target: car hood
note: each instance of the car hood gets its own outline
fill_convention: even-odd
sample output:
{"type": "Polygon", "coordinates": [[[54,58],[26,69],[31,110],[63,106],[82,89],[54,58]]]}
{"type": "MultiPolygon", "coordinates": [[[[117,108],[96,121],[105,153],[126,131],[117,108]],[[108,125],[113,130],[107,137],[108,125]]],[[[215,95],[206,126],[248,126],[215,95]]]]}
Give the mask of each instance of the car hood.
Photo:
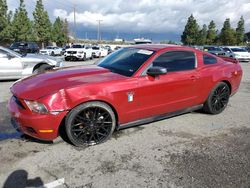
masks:
{"type": "Polygon", "coordinates": [[[56,65],[64,60],[61,58],[51,57],[46,55],[38,54],[25,54],[27,55],[20,57],[22,58],[22,62],[32,63],[45,62],[51,65],[56,65]]]}
{"type": "Polygon", "coordinates": [[[13,84],[11,88],[11,92],[16,96],[23,99],[32,100],[36,100],[40,98],[57,92],[61,90],[74,87],[85,84],[90,84],[122,79],[127,77],[114,73],[110,72],[109,70],[95,65],[90,66],[70,67],[51,71],[41,74],[31,76],[20,80],[13,84]]]}
{"type": "Polygon", "coordinates": [[[250,57],[250,53],[248,52],[234,52],[234,54],[242,56],[250,57]]]}

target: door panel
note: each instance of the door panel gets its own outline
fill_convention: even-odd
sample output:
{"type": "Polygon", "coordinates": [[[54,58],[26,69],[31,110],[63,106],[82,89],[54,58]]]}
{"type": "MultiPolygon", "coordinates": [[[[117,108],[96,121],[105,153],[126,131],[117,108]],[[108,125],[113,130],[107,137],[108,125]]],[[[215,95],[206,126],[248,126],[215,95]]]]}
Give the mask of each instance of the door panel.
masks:
{"type": "Polygon", "coordinates": [[[190,71],[185,71],[174,73],[170,73],[156,77],[146,76],[139,78],[139,87],[137,91],[139,96],[140,102],[140,110],[141,118],[149,117],[179,110],[192,106],[197,105],[198,99],[197,101],[198,96],[197,89],[196,91],[197,86],[198,76],[196,70],[190,71]]]}
{"type": "Polygon", "coordinates": [[[23,66],[19,58],[15,57],[14,58],[0,57],[0,76],[7,77],[13,77],[18,78],[22,76],[23,66]]]}
{"type": "Polygon", "coordinates": [[[166,68],[168,70],[167,74],[156,76],[143,75],[139,79],[139,84],[138,93],[140,101],[140,110],[141,118],[146,118],[187,108],[193,106],[198,105],[198,92],[199,74],[196,68],[197,64],[196,56],[195,52],[189,51],[167,51],[158,56],[151,64],[150,66],[158,66],[166,68]]]}

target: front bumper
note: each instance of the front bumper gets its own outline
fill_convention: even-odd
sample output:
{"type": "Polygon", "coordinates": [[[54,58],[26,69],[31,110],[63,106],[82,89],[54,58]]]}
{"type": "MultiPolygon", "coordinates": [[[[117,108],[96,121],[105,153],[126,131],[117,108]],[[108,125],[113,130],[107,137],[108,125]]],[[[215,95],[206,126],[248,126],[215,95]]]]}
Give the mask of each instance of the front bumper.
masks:
{"type": "Polygon", "coordinates": [[[66,59],[72,59],[74,58],[79,59],[84,59],[85,57],[84,53],[82,54],[77,54],[79,53],[75,54],[64,54],[65,58],[66,59]]]}
{"type": "Polygon", "coordinates": [[[50,52],[46,51],[40,51],[40,54],[45,55],[50,55],[50,52]]]}
{"type": "Polygon", "coordinates": [[[11,122],[14,127],[19,131],[23,132],[23,133],[35,138],[42,140],[52,140],[58,137],[59,132],[58,134],[59,127],[63,119],[67,113],[66,111],[61,112],[56,115],[48,114],[40,114],[31,112],[21,99],[19,99],[17,103],[17,97],[16,99],[13,95],[9,101],[8,105],[8,109],[11,115],[11,122]]]}
{"type": "Polygon", "coordinates": [[[250,61],[250,57],[236,57],[237,60],[241,62],[249,62],[250,61]]]}

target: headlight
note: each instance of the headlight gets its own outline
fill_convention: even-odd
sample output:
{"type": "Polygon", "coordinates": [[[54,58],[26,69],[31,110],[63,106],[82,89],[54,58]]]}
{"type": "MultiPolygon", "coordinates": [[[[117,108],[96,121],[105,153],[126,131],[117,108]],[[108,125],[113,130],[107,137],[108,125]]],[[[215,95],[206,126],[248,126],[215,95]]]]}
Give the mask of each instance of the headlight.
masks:
{"type": "Polygon", "coordinates": [[[24,100],[26,104],[32,112],[34,112],[42,114],[47,114],[48,112],[48,111],[45,105],[41,103],[34,101],[32,101],[24,100]]]}
{"type": "Polygon", "coordinates": [[[82,51],[77,52],[80,54],[81,54],[85,53],[82,51]]]}

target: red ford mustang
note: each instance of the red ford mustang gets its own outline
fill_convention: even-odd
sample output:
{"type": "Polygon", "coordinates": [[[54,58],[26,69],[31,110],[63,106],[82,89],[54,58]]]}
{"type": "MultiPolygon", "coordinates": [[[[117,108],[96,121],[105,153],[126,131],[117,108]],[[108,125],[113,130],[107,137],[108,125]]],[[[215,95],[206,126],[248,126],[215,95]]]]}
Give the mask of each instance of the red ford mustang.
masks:
{"type": "Polygon", "coordinates": [[[211,54],[187,47],[168,45],[139,45],[121,49],[111,54],[102,60],[96,65],[60,69],[32,76],[17,82],[11,87],[12,96],[9,102],[9,110],[12,116],[12,123],[24,133],[43,140],[53,140],[59,135],[59,128],[64,128],[69,140],[76,146],[97,144],[105,141],[110,138],[114,130],[127,127],[150,122],[201,108],[207,113],[218,114],[226,108],[230,97],[238,91],[242,75],[241,65],[234,59],[217,57],[211,54]]]}

